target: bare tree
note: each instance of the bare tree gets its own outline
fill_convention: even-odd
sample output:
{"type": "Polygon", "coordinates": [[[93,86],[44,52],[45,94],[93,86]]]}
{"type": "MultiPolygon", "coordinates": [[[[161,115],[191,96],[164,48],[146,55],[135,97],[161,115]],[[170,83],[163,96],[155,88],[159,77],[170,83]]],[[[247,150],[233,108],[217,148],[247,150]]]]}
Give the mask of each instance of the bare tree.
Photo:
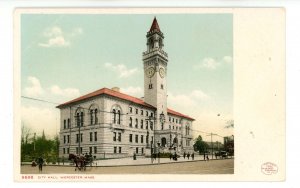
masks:
{"type": "Polygon", "coordinates": [[[226,124],[225,128],[234,128],[234,120],[230,120],[226,122],[226,124]]]}

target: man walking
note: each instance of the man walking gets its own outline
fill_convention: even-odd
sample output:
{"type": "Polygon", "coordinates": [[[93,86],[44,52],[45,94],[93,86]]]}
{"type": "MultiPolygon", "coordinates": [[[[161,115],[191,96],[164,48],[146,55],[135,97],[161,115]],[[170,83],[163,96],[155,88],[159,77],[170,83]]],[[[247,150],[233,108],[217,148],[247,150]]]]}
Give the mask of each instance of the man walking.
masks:
{"type": "Polygon", "coordinates": [[[42,172],[42,169],[44,161],[42,157],[40,156],[38,159],[39,172],[42,172]]]}

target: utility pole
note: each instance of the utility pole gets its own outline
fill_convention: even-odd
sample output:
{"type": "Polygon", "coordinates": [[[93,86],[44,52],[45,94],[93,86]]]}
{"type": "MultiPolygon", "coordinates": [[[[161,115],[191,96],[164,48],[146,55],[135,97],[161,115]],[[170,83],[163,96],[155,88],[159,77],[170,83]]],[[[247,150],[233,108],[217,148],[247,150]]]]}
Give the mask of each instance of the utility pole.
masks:
{"type": "Polygon", "coordinates": [[[212,140],[213,135],[217,135],[215,134],[211,133],[206,136],[211,136],[211,150],[212,160],[213,158],[213,140],[212,142],[213,138],[212,140]]]}

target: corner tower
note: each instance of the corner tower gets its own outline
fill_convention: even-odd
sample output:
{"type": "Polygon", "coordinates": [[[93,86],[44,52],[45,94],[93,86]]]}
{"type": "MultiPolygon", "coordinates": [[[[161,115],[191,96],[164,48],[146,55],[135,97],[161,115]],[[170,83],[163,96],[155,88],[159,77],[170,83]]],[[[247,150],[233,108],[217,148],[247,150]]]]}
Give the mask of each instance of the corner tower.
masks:
{"type": "Polygon", "coordinates": [[[162,113],[167,117],[167,69],[168,57],[167,53],[163,51],[164,43],[164,35],[160,29],[156,18],[154,18],[151,27],[146,36],[147,40],[147,51],[143,52],[144,74],[144,101],[149,104],[157,108],[157,112],[156,117],[158,117],[162,113]]]}

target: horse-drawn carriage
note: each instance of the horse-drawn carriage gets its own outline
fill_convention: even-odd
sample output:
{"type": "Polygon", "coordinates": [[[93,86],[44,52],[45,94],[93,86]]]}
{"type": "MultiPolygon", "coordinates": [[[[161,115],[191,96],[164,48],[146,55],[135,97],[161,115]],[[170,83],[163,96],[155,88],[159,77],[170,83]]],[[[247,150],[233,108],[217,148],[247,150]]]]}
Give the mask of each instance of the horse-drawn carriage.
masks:
{"type": "Polygon", "coordinates": [[[92,155],[87,155],[87,154],[83,156],[78,156],[74,154],[69,154],[69,160],[73,162],[76,166],[75,167],[75,172],[77,169],[81,171],[82,170],[84,170],[85,171],[87,166],[92,166],[93,162],[93,158],[92,155]]]}

